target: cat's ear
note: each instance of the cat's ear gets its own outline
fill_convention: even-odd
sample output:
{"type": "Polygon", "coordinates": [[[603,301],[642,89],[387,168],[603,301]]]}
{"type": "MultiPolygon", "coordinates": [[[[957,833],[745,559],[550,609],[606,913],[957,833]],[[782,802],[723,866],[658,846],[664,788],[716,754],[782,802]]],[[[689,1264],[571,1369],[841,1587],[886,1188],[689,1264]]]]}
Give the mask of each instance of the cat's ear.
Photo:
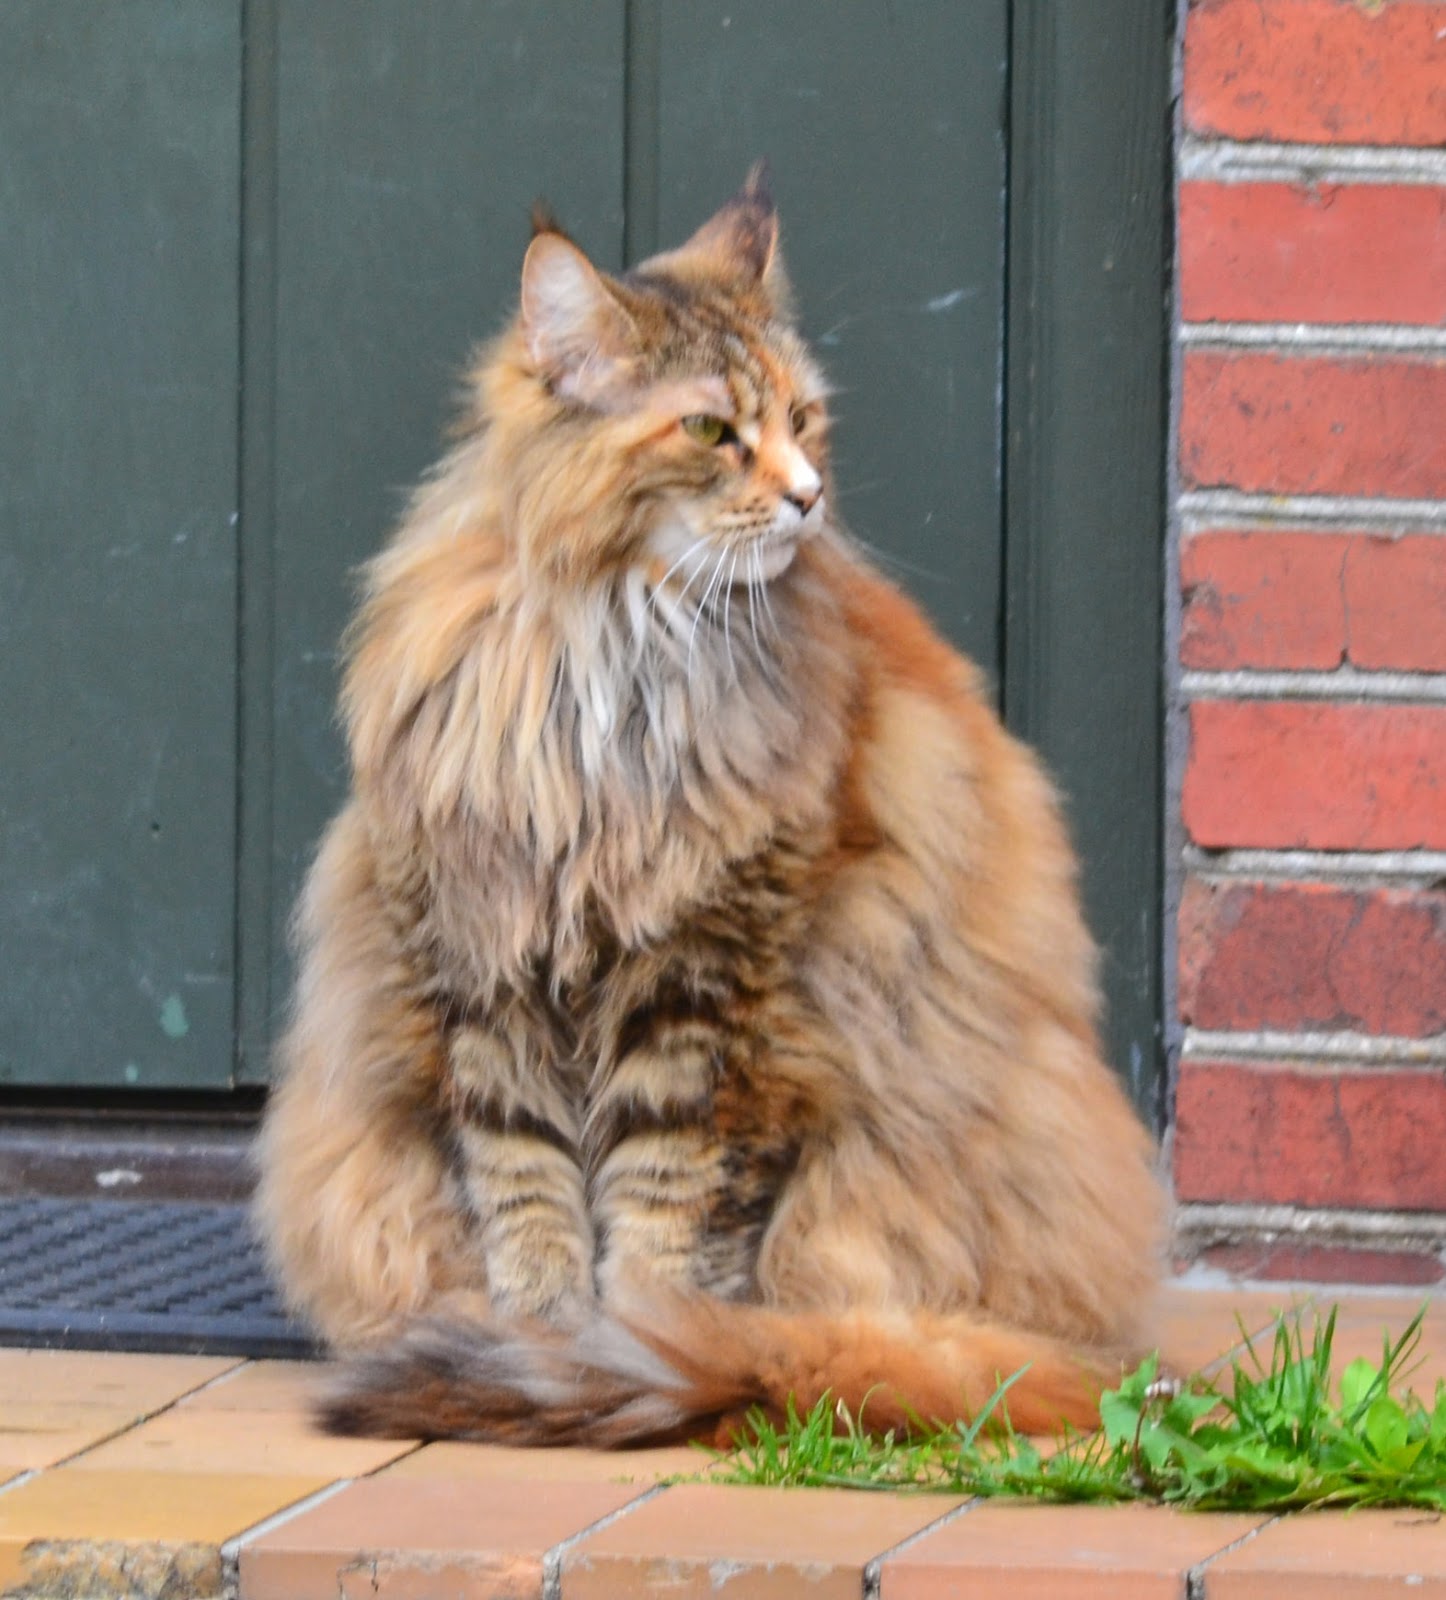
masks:
{"type": "Polygon", "coordinates": [[[589,405],[601,400],[628,380],[636,351],[632,320],[606,281],[574,244],[560,233],[548,230],[535,235],[523,261],[521,292],[521,325],[529,353],[541,374],[560,393],[589,405]]]}
{"type": "Polygon", "coordinates": [[[683,252],[706,257],[722,269],[751,286],[760,284],[772,288],[776,270],[782,273],[778,255],[778,219],[771,188],[768,162],[760,159],[750,171],[743,187],[683,245],[683,252]]]}

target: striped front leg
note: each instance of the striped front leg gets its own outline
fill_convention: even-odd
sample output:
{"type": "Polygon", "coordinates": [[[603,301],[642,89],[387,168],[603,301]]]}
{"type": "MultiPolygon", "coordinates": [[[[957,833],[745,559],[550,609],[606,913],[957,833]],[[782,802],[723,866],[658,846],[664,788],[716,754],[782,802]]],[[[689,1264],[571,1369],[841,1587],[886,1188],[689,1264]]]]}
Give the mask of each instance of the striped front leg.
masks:
{"type": "Polygon", "coordinates": [[[464,1190],[478,1226],[492,1304],[500,1315],[519,1318],[537,1317],[563,1327],[579,1323],[593,1297],[594,1240],[578,1158],[579,1126],[565,1087],[524,1036],[463,1025],[450,1037],[449,1060],[457,1147],[464,1190]]]}
{"type": "Polygon", "coordinates": [[[713,1027],[693,1020],[655,1024],[648,1038],[627,1048],[593,1096],[584,1131],[591,1205],[599,1237],[598,1283],[604,1297],[621,1283],[653,1280],[676,1286],[701,1286],[707,1277],[704,1244],[708,1221],[726,1177],[725,1153],[712,1123],[712,1095],[723,1047],[713,1027]]]}

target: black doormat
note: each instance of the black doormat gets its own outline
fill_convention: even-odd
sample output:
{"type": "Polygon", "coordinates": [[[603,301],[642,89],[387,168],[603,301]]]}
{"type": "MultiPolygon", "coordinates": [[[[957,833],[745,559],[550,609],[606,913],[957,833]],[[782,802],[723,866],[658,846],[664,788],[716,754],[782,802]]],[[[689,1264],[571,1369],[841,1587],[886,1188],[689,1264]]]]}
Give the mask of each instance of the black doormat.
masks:
{"type": "Polygon", "coordinates": [[[285,1315],[271,1287],[243,1205],[182,1202],[101,1201],[43,1197],[0,1197],[0,1345],[298,1357],[316,1353],[307,1332],[285,1315]]]}

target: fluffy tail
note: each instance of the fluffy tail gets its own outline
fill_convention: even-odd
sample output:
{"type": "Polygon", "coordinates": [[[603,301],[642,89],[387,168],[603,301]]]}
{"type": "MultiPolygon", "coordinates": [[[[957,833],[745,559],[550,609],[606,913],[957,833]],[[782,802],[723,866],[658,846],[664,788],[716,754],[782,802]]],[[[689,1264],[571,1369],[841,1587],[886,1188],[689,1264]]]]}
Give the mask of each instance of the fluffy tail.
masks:
{"type": "Polygon", "coordinates": [[[522,1445],[638,1446],[712,1435],[725,1444],[742,1412],[755,1405],[781,1417],[790,1398],[806,1409],[827,1391],[873,1428],[906,1430],[913,1422],[969,1418],[992,1397],[1000,1380],[1028,1366],[1007,1394],[1010,1420],[1022,1432],[1053,1432],[1064,1422],[1087,1428],[1098,1423],[1097,1401],[1111,1365],[1098,1352],[1087,1356],[1049,1339],[959,1315],[924,1313],[791,1313],[702,1297],[678,1297],[621,1315],[601,1314],[578,1332],[565,1334],[456,1322],[421,1322],[389,1348],[351,1360],[322,1407],[322,1422],[334,1432],[402,1437],[452,1437],[522,1445]]]}

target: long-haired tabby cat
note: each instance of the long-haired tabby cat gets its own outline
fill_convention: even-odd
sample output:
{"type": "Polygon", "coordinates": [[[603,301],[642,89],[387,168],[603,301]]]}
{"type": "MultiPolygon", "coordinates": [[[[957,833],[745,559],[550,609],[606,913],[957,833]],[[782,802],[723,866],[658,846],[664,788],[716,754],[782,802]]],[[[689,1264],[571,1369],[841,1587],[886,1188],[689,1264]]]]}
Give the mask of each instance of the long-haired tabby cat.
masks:
{"type": "Polygon", "coordinates": [[[992,713],[979,677],[855,551],[832,518],[826,382],[793,326],[765,173],[760,171],[682,247],[611,278],[544,220],[525,256],[518,317],[481,361],[462,437],[415,497],[398,536],[371,565],[342,693],[354,795],[328,832],[301,903],[299,995],[263,1137],[259,1215],[289,1298],[349,1363],[326,1415],[338,1429],[527,1442],[634,1443],[717,1429],[742,1407],[833,1395],[880,1426],[966,1415],[1026,1362],[1009,1400],[1017,1426],[1089,1421],[1109,1362],[1138,1341],[1153,1280],[1161,1210],[1146,1137],[1097,1051],[1095,956],[1077,905],[1074,863],[1048,781],[992,713]]]}

